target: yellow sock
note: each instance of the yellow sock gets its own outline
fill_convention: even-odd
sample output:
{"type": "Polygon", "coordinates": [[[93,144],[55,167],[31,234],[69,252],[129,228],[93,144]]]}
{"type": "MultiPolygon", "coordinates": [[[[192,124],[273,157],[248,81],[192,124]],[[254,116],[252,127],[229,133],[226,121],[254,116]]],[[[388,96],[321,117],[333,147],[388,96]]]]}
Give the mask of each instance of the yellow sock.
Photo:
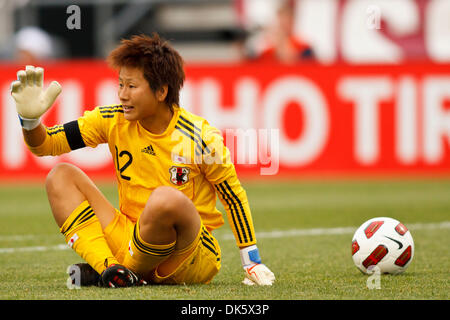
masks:
{"type": "Polygon", "coordinates": [[[126,256],[123,265],[141,276],[145,276],[150,271],[167,258],[174,252],[176,242],[174,242],[167,244],[158,245],[147,243],[140,237],[139,230],[139,220],[135,225],[132,237],[129,244],[129,252],[126,256]]]}
{"type": "Polygon", "coordinates": [[[118,264],[118,262],[112,253],[104,237],[103,231],[99,222],[88,202],[84,201],[73,211],[60,229],[60,231],[65,237],[66,241],[71,248],[78,254],[92,267],[100,274],[111,264],[118,264]]]}

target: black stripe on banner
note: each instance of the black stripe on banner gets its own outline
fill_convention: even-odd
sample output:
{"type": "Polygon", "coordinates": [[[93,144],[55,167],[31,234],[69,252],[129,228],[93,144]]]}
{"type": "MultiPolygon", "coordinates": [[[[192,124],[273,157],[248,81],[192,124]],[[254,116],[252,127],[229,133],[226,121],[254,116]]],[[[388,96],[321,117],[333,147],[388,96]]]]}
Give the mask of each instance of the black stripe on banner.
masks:
{"type": "MultiPolygon", "coordinates": [[[[219,185],[215,185],[216,188],[223,198],[227,204],[231,213],[232,220],[235,227],[236,232],[238,236],[239,243],[243,243],[241,234],[239,231],[238,225],[236,221],[236,217],[239,221],[239,218],[236,204],[226,195],[224,187],[220,184],[219,185]],[[233,211],[232,204],[235,209],[235,211],[233,211]],[[231,200],[231,205],[229,201],[229,200],[231,200]]],[[[242,222],[238,221],[240,222],[242,226],[242,222]]]]}
{"type": "Polygon", "coordinates": [[[90,214],[88,213],[92,212],[92,210],[90,206],[88,206],[77,216],[67,228],[67,229],[61,232],[64,234],[68,232],[66,231],[69,231],[78,219],[79,219],[86,214],[90,214]],[[88,212],[86,213],[86,211],[90,211],[88,212]]]}
{"type": "MultiPolygon", "coordinates": [[[[196,141],[199,145],[201,142],[202,148],[202,152],[203,154],[205,149],[207,153],[210,153],[210,151],[206,144],[203,140],[200,134],[193,129],[194,128],[189,127],[185,124],[179,120],[177,124],[181,125],[183,127],[194,135],[198,138],[198,141],[196,141]]],[[[192,123],[180,116],[180,118],[189,123],[195,128],[199,129],[192,124],[192,123]]]]}
{"type": "Polygon", "coordinates": [[[81,134],[77,120],[74,120],[63,125],[64,129],[68,143],[72,151],[73,150],[79,149],[85,147],[87,147],[86,146],[81,135],[81,134]]]}
{"type": "Polygon", "coordinates": [[[230,192],[233,197],[237,202],[240,208],[245,224],[247,228],[247,231],[249,235],[250,241],[253,241],[253,236],[251,233],[250,227],[241,201],[234,192],[229,185],[227,181],[224,181],[225,185],[230,192]]]}

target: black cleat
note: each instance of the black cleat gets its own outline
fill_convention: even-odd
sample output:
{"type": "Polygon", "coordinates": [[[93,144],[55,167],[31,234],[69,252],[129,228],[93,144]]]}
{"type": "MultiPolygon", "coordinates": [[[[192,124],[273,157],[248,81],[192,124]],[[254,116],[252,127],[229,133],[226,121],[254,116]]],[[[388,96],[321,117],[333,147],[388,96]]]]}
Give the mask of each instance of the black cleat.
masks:
{"type": "Polygon", "coordinates": [[[101,286],[106,287],[112,288],[123,287],[129,287],[146,285],[148,283],[141,279],[134,273],[132,271],[121,265],[113,264],[103,271],[101,275],[101,286]]]}
{"type": "Polygon", "coordinates": [[[73,285],[78,286],[99,286],[101,278],[99,274],[87,263],[80,263],[69,266],[67,272],[69,275],[73,285]]]}

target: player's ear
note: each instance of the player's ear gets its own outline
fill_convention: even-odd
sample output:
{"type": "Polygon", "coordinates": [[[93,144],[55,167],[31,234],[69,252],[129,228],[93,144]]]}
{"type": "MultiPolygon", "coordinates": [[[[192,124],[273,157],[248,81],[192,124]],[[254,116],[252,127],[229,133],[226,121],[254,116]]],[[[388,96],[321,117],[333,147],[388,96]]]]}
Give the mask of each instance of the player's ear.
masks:
{"type": "Polygon", "coordinates": [[[156,92],[156,96],[159,102],[163,102],[167,96],[168,92],[168,85],[162,85],[156,92]]]}

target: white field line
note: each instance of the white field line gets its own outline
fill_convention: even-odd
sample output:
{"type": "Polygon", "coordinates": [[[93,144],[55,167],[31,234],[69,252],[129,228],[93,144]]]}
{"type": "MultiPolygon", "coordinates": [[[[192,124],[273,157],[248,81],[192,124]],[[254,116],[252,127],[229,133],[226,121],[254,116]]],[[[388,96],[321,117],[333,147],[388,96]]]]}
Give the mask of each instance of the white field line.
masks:
{"type": "Polygon", "coordinates": [[[37,252],[41,251],[58,250],[63,250],[70,249],[68,245],[64,244],[58,244],[60,245],[46,246],[35,246],[25,247],[5,248],[0,248],[0,253],[10,253],[29,252],[37,252]]]}
{"type": "MultiPolygon", "coordinates": [[[[42,235],[31,234],[27,235],[8,235],[4,236],[0,235],[0,242],[5,241],[20,241],[35,240],[39,238],[46,237],[48,238],[50,236],[46,235],[42,235]]],[[[61,237],[60,233],[55,235],[61,237]]]]}
{"type": "MultiPolygon", "coordinates": [[[[258,239],[283,238],[287,237],[310,236],[335,235],[339,235],[352,234],[356,231],[357,227],[339,227],[337,228],[322,228],[300,229],[280,230],[276,230],[265,232],[260,232],[256,234],[258,239]]],[[[58,250],[66,250],[70,249],[68,245],[64,244],[57,244],[59,245],[43,246],[17,247],[11,248],[0,248],[0,254],[5,253],[32,252],[58,250]]],[[[438,223],[421,223],[409,224],[408,227],[411,231],[418,230],[427,230],[446,229],[450,229],[450,220],[438,223]]],[[[4,236],[0,237],[0,241],[12,241],[36,239],[40,236],[26,235],[22,236],[18,235],[13,236],[4,236]]],[[[217,240],[235,240],[234,235],[230,233],[225,233],[217,236],[217,240]]]]}
{"type": "MultiPolygon", "coordinates": [[[[260,239],[269,238],[282,238],[286,237],[309,236],[334,235],[354,234],[358,227],[339,227],[337,228],[323,228],[301,229],[277,230],[265,232],[256,232],[256,238],[260,239]]],[[[408,227],[411,231],[418,230],[425,230],[446,229],[450,229],[450,221],[446,221],[438,223],[423,223],[409,224],[408,227]]],[[[230,234],[224,234],[220,239],[227,240],[234,239],[234,235],[230,234]]]]}

